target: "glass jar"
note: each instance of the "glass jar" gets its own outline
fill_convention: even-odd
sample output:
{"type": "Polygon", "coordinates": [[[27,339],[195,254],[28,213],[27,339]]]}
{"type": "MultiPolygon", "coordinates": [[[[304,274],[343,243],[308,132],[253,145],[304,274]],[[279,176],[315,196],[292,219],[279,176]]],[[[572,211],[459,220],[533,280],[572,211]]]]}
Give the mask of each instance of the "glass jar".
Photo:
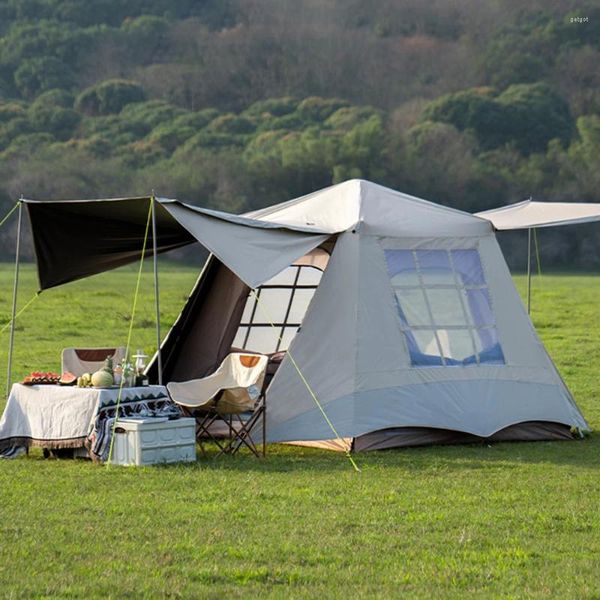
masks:
{"type": "Polygon", "coordinates": [[[115,385],[120,385],[121,383],[123,372],[123,368],[121,364],[118,364],[114,367],[113,372],[113,376],[115,385]]]}
{"type": "Polygon", "coordinates": [[[123,385],[127,387],[133,387],[135,384],[135,372],[133,366],[128,362],[126,362],[123,367],[122,378],[123,376],[123,385]]]}

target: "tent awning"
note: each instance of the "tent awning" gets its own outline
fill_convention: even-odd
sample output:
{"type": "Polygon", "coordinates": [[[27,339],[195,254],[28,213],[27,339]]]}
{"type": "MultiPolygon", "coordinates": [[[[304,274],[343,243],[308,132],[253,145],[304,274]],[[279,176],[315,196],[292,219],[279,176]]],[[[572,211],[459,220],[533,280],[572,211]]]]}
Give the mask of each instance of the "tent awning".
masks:
{"type": "Polygon", "coordinates": [[[251,288],[256,288],[328,239],[332,234],[315,227],[286,225],[195,207],[177,201],[161,200],[163,208],[167,211],[196,239],[209,250],[251,288]]]}
{"type": "Polygon", "coordinates": [[[479,217],[489,220],[497,230],[512,230],[578,224],[600,221],[600,204],[594,203],[538,202],[529,200],[500,208],[474,213],[479,217]]]}
{"type": "MultiPolygon", "coordinates": [[[[141,256],[151,198],[147,197],[116,199],[61,201],[45,201],[23,200],[29,215],[41,290],[50,288],[116,268],[139,260],[141,256]]],[[[157,232],[157,251],[162,253],[197,241],[157,202],[156,218],[157,232]]],[[[151,230],[145,256],[152,256],[151,230]]]]}
{"type": "MultiPolygon", "coordinates": [[[[147,226],[151,197],[63,201],[45,201],[23,200],[29,214],[41,291],[109,270],[140,260],[147,226]]],[[[199,241],[250,287],[257,287],[327,239],[331,234],[315,227],[284,225],[187,205],[176,200],[156,199],[157,251],[161,253],[199,241]]],[[[150,228],[145,257],[152,256],[152,232],[150,228]]]]}

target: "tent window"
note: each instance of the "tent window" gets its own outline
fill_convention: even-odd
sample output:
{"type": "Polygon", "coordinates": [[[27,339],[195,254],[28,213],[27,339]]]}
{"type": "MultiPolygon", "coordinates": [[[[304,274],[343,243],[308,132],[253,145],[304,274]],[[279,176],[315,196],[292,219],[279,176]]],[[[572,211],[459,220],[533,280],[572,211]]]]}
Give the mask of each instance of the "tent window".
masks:
{"type": "Polygon", "coordinates": [[[402,329],[405,335],[413,366],[466,366],[486,364],[504,364],[504,356],[498,340],[496,325],[478,251],[473,249],[463,250],[385,250],[386,263],[394,292],[402,329]]]}
{"type": "Polygon", "coordinates": [[[322,272],[319,268],[309,265],[292,265],[277,275],[257,289],[258,303],[253,293],[248,296],[240,324],[232,345],[236,347],[259,352],[266,354],[286,350],[300,327],[305,314],[321,279],[322,272]]]}

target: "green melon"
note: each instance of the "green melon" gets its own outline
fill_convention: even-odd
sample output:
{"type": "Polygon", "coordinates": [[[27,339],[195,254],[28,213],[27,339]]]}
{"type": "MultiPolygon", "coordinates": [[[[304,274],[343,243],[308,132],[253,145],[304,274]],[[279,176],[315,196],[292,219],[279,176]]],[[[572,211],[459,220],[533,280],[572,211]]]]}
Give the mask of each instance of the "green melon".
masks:
{"type": "Polygon", "coordinates": [[[109,387],[114,384],[113,376],[109,373],[103,370],[101,370],[94,373],[91,378],[92,384],[95,387],[103,388],[104,387],[109,387]]]}

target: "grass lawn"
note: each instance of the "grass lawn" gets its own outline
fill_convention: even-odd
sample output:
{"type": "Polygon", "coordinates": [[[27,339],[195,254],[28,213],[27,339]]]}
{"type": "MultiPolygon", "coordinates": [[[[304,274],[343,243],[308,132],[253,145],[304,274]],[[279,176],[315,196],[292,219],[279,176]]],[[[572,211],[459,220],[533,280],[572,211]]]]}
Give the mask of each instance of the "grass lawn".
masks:
{"type": "MultiPolygon", "coordinates": [[[[27,458],[0,462],[0,598],[180,597],[185,598],[325,597],[514,598],[600,598],[600,434],[579,442],[527,443],[442,447],[373,453],[356,456],[362,472],[355,474],[344,455],[275,445],[264,462],[247,456],[199,461],[193,465],[131,469],[102,467],[83,461],[43,460],[38,449],[27,458]]],[[[36,368],[58,370],[60,348],[71,345],[108,345],[125,342],[135,280],[134,267],[44,292],[18,320],[14,379],[36,368]]],[[[550,275],[534,282],[533,321],[592,427],[600,427],[597,375],[600,363],[600,276],[550,275]]],[[[162,277],[162,321],[165,328],[175,318],[195,278],[194,270],[169,266],[162,277]]],[[[134,330],[134,346],[152,350],[154,343],[152,281],[147,269],[134,330]]],[[[11,273],[7,265],[0,270],[0,327],[7,322],[10,313],[11,273]]],[[[24,268],[20,307],[35,293],[35,274],[31,267],[24,268]]],[[[4,385],[8,332],[0,337],[0,384],[4,385]]],[[[524,277],[516,277],[520,291],[524,290],[524,277]]]]}

